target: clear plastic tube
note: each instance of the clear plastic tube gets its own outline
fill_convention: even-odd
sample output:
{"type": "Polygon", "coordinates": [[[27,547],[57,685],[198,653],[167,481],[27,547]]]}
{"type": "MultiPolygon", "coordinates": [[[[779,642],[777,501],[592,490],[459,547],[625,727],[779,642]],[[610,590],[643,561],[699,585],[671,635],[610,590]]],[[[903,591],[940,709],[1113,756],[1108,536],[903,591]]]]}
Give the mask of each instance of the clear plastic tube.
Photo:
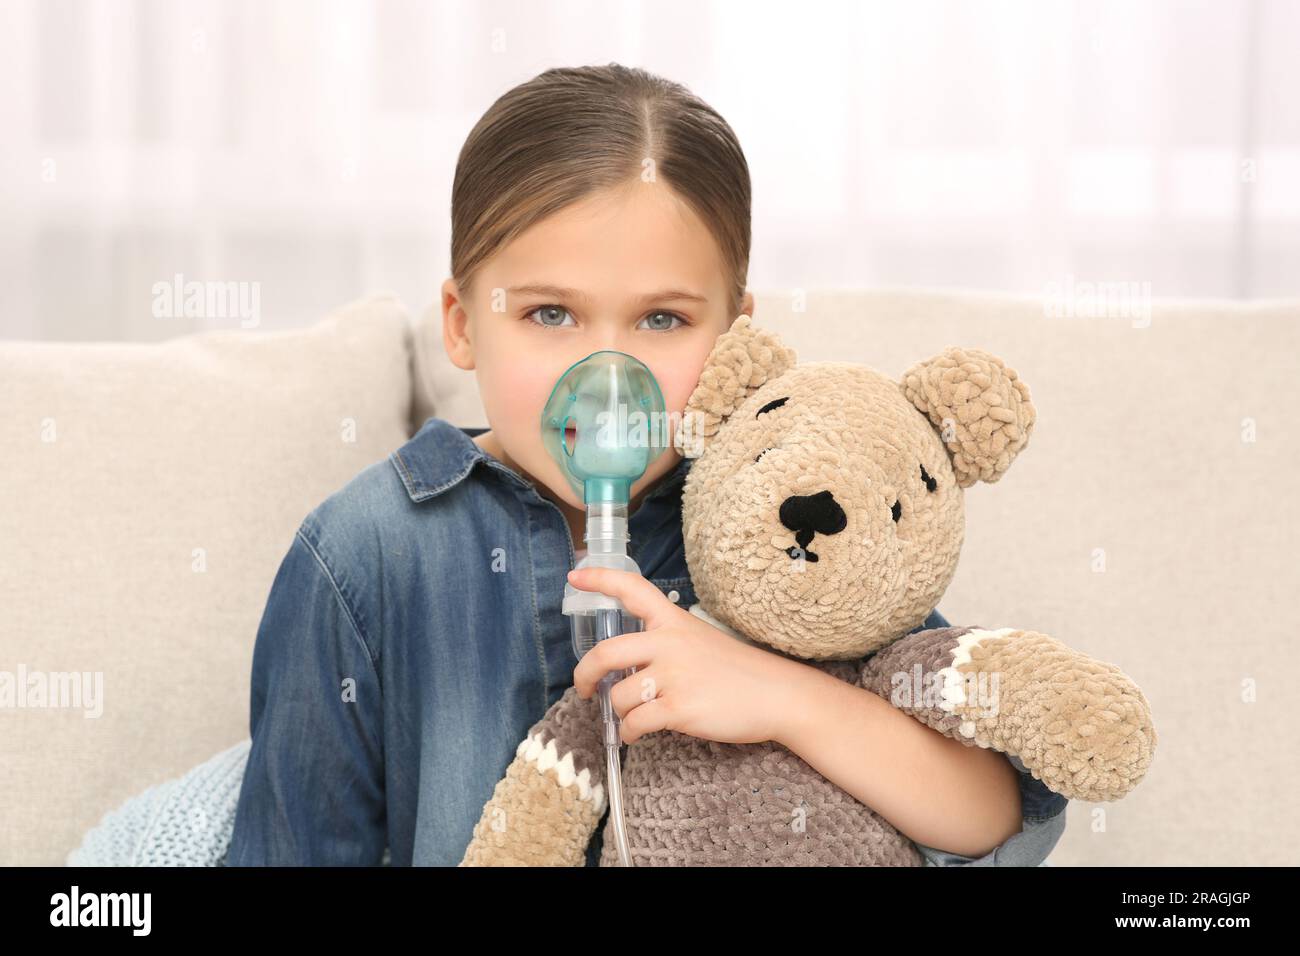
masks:
{"type": "MultiPolygon", "coordinates": [[[[637,670],[633,668],[608,672],[598,682],[597,689],[603,727],[602,741],[606,752],[606,777],[609,802],[610,823],[620,866],[633,866],[626,829],[621,773],[621,754],[620,719],[612,704],[610,693],[613,686],[637,670]]],[[[576,655],[580,658],[600,640],[643,629],[643,621],[618,608],[602,608],[571,614],[573,644],[576,655]]]]}
{"type": "Polygon", "coordinates": [[[610,693],[611,687],[625,676],[626,671],[613,671],[606,675],[598,684],[605,733],[606,771],[610,818],[619,865],[627,867],[633,866],[627,834],[622,788],[619,727],[620,721],[611,704],[610,693]]]}
{"type": "MultiPolygon", "coordinates": [[[[599,592],[579,590],[567,583],[563,612],[570,617],[573,649],[579,660],[597,643],[619,635],[644,630],[644,621],[630,613],[617,599],[599,592]]],[[[613,685],[636,671],[635,667],[609,672],[599,680],[597,688],[603,727],[602,741],[606,752],[606,784],[609,800],[610,825],[620,866],[633,866],[627,835],[621,773],[621,755],[620,720],[610,701],[610,691],[613,685]]],[[[579,567],[592,566],[610,567],[640,573],[635,561],[627,555],[628,534],[626,505],[619,503],[589,503],[585,538],[589,554],[579,563],[579,567]]]]}

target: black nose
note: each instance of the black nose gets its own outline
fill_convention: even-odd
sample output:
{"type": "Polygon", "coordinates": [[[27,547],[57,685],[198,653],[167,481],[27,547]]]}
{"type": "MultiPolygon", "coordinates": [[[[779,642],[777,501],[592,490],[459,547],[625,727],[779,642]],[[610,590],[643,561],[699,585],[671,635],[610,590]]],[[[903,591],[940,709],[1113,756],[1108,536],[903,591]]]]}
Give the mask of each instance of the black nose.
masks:
{"type": "Polygon", "coordinates": [[[844,529],[847,523],[846,514],[829,491],[822,491],[812,495],[797,495],[788,497],[780,506],[779,517],[785,527],[794,532],[798,547],[787,548],[787,552],[793,559],[802,556],[809,561],[818,561],[818,555],[807,548],[816,533],[825,535],[838,533],[844,529]]]}

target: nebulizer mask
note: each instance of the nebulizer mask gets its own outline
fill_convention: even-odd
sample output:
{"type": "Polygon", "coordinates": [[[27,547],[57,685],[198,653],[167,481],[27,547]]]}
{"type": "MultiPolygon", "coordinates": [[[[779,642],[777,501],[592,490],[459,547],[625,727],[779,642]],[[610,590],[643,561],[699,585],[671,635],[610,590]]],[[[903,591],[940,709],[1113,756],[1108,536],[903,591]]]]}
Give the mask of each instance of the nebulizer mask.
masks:
{"type": "MultiPolygon", "coordinates": [[[[589,552],[576,567],[602,567],[642,573],[628,553],[628,507],[631,487],[670,444],[663,395],[650,369],[630,354],[602,349],[573,364],[556,383],[541,415],[542,441],[575,492],[585,501],[587,514],[585,540],[589,552]]],[[[562,610],[570,618],[573,649],[579,659],[600,640],[644,629],[644,622],[628,612],[619,599],[566,584],[562,610]]],[[[636,669],[610,671],[598,683],[606,756],[610,814],[620,866],[632,866],[624,818],[621,778],[619,719],[610,702],[610,688],[636,669]]]]}

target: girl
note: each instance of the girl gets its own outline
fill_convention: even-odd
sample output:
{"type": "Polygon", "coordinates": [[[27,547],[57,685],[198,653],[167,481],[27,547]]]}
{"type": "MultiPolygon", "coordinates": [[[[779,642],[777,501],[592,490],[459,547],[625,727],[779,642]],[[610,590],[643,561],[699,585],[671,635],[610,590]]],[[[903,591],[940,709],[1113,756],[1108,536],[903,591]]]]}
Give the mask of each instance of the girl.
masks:
{"type": "MultiPolygon", "coordinates": [[[[484,806],[527,731],[572,684],[589,697],[599,676],[575,662],[560,602],[585,526],[585,509],[542,445],[538,420],[551,388],[568,366],[600,348],[630,352],[653,370],[670,411],[682,411],[716,338],[754,305],[746,284],[750,237],[750,180],[744,154],[726,121],[681,86],[640,70],[614,65],[547,71],[503,95],[476,124],[459,154],[452,195],[452,276],[443,285],[444,346],[453,363],[476,374],[490,429],[460,429],[435,416],[387,460],[366,469],[307,516],[277,574],[257,636],[252,675],[251,746],[227,860],[229,864],[379,864],[456,865],[484,806]]],[[[932,863],[1040,863],[1059,837],[1063,802],[1003,755],[947,739],[874,695],[797,662],[736,641],[685,611],[696,599],[683,556],[680,489],[690,462],[669,450],[634,484],[629,509],[631,552],[646,577],[593,569],[572,583],[620,597],[646,620],[644,666],[656,666],[660,696],[646,706],[635,688],[614,689],[625,742],[663,728],[723,742],[779,741],[914,840],[932,863]]],[[[594,864],[601,846],[598,834],[587,857],[594,864]]],[[[923,626],[948,625],[936,611],[923,626]]]]}

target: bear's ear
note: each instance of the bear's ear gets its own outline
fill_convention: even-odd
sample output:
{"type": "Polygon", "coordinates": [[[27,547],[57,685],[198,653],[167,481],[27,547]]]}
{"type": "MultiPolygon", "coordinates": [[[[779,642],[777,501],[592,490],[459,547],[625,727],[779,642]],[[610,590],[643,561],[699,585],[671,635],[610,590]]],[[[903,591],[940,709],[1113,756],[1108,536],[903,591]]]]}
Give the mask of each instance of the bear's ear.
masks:
{"type": "Polygon", "coordinates": [[[997,357],[981,349],[950,347],[938,356],[910,367],[904,374],[900,386],[907,399],[932,421],[949,451],[959,486],[966,488],[978,481],[996,482],[1027,443],[1037,416],[1026,384],[997,357]]]}
{"type": "Polygon", "coordinates": [[[676,449],[686,458],[698,458],[708,443],[717,433],[721,425],[754,391],[794,366],[797,360],[795,352],[783,344],[773,332],[753,326],[751,316],[742,314],[717,338],[703,369],[698,384],[688,400],[674,438],[676,449]]]}

